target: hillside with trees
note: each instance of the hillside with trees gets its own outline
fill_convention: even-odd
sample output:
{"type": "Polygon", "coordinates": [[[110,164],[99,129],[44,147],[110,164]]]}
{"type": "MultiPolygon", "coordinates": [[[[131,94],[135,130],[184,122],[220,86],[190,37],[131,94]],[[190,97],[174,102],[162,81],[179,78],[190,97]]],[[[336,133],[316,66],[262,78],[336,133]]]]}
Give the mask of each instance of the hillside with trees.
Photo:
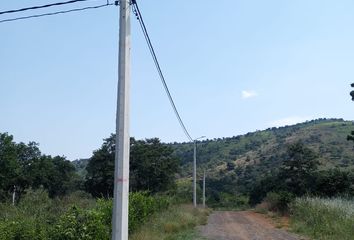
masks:
{"type": "MultiPolygon", "coordinates": [[[[199,197],[201,197],[201,182],[203,169],[207,171],[207,204],[215,206],[221,206],[228,202],[256,203],[262,200],[269,191],[289,191],[295,194],[301,194],[316,191],[316,194],[331,196],[346,192],[352,187],[350,171],[354,168],[354,159],[353,142],[346,140],[354,128],[353,122],[340,119],[318,119],[294,125],[263,130],[232,137],[200,141],[197,146],[198,155],[199,197]],[[285,172],[286,169],[298,167],[292,165],[300,164],[304,171],[294,172],[285,172]],[[303,155],[303,162],[296,162],[298,151],[303,155]],[[308,183],[316,181],[316,187],[309,188],[308,183]],[[286,181],[293,182],[286,186],[278,183],[286,181]],[[299,184],[303,187],[298,189],[292,187],[299,184]],[[299,178],[303,182],[296,182],[299,178]],[[234,199],[236,195],[240,199],[234,199]],[[296,177],[286,177],[292,175],[296,177]]],[[[193,143],[180,143],[162,144],[156,140],[137,141],[132,138],[131,147],[131,172],[132,190],[136,189],[134,177],[137,162],[145,171],[141,178],[155,172],[159,163],[152,169],[144,167],[144,161],[140,162],[135,159],[147,159],[156,152],[149,149],[149,141],[155,141],[157,149],[166,146],[172,151],[173,159],[178,166],[164,168],[168,175],[177,177],[177,189],[172,191],[184,192],[186,200],[191,200],[192,195],[188,192],[191,182],[193,154],[193,143]],[[137,142],[141,147],[140,151],[141,156],[137,157],[137,152],[134,147],[137,142]]],[[[98,179],[107,179],[108,193],[112,190],[109,183],[112,179],[114,154],[106,149],[115,142],[112,137],[105,139],[102,147],[94,152],[93,156],[89,159],[73,161],[78,171],[82,173],[84,169],[92,175],[94,167],[92,161],[97,165],[99,159],[106,158],[110,160],[102,162],[110,166],[99,166],[108,171],[101,171],[111,176],[106,177],[100,175],[98,179]]],[[[93,180],[91,176],[86,175],[86,183],[93,180]]],[[[138,189],[149,189],[145,186],[138,189]]],[[[159,186],[156,182],[152,185],[159,186]]]]}
{"type": "MultiPolygon", "coordinates": [[[[318,119],[290,126],[275,128],[269,128],[262,131],[258,131],[237,136],[202,141],[198,142],[198,163],[200,167],[207,169],[212,173],[222,172],[235,169],[244,169],[248,167],[256,168],[260,172],[265,172],[274,167],[278,167],[282,161],[288,145],[300,141],[319,154],[321,165],[324,168],[338,167],[344,169],[354,167],[354,154],[352,142],[347,141],[347,137],[354,128],[353,122],[340,119],[318,119]]],[[[190,143],[174,143],[170,145],[174,148],[176,156],[180,157],[182,162],[181,165],[183,170],[180,174],[184,175],[191,175],[191,165],[193,157],[193,145],[190,143]]]]}
{"type": "MultiPolygon", "coordinates": [[[[353,142],[347,140],[347,136],[354,128],[353,122],[340,119],[318,119],[294,125],[277,128],[271,128],[264,130],[233,137],[208,140],[198,142],[198,174],[200,180],[203,168],[207,171],[207,192],[209,204],[219,204],[224,201],[229,201],[232,196],[250,196],[254,192],[260,193],[251,202],[260,202],[267,192],[283,189],[287,191],[290,189],[280,187],[280,182],[287,180],[281,177],[286,175],[283,170],[296,163],[286,162],[298,156],[295,149],[303,153],[306,158],[315,160],[312,171],[307,174],[313,176],[317,174],[318,189],[321,184],[327,187],[317,191],[321,192],[328,188],[328,184],[332,184],[332,188],[344,192],[354,185],[350,173],[354,166],[354,159],[353,142]],[[345,191],[337,186],[347,186],[345,191]],[[259,191],[260,184],[263,190],[259,191]]],[[[189,143],[173,143],[174,154],[182,159],[180,177],[188,178],[191,174],[193,155],[193,145],[189,143]]],[[[313,191],[305,187],[294,191],[307,192],[313,191]]],[[[335,195],[334,191],[326,190],[328,195],[335,195]]],[[[293,173],[299,178],[304,177],[299,173],[293,173]]],[[[310,171],[310,166],[302,166],[310,171]]]]}
{"type": "MultiPolygon", "coordinates": [[[[354,161],[353,142],[349,136],[354,128],[353,122],[340,119],[319,119],[304,123],[278,128],[272,128],[239,136],[198,142],[198,171],[200,181],[202,170],[207,170],[207,183],[206,187],[207,205],[216,208],[237,209],[250,207],[265,201],[270,204],[268,209],[282,212],[287,211],[290,202],[299,204],[294,206],[300,209],[302,206],[297,197],[309,196],[322,197],[354,196],[354,161]]],[[[115,146],[115,134],[105,139],[99,149],[94,150],[91,159],[83,159],[72,162],[61,156],[54,157],[42,154],[36,142],[16,143],[11,135],[2,132],[0,139],[0,239],[109,239],[112,205],[115,146]],[[16,200],[12,207],[12,197],[16,200]]],[[[142,140],[130,139],[130,188],[129,229],[131,234],[155,229],[153,235],[159,236],[163,231],[151,227],[139,228],[141,224],[149,223],[150,215],[161,216],[155,219],[164,230],[166,216],[183,231],[187,231],[197,224],[206,221],[206,212],[197,212],[178,204],[191,203],[192,197],[191,165],[193,158],[193,145],[189,143],[180,143],[166,144],[155,138],[142,140]],[[182,214],[185,218],[174,217],[171,213],[182,214]],[[189,227],[185,229],[185,219],[190,219],[189,227]]],[[[201,197],[201,180],[197,195],[201,197]]],[[[164,233],[171,237],[176,232],[164,233]]]]}

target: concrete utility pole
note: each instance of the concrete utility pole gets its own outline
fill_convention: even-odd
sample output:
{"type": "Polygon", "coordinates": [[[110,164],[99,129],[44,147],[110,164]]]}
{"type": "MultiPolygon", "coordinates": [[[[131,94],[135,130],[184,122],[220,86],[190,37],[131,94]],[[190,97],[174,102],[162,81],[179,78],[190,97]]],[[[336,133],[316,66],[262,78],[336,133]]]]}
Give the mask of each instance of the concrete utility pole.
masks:
{"type": "Polygon", "coordinates": [[[129,124],[130,77],[130,47],[131,43],[130,20],[130,0],[119,0],[120,9],[119,32],[119,48],[118,83],[117,109],[116,116],[116,138],[115,161],[114,190],[114,200],[112,222],[112,240],[128,240],[128,214],[129,192],[129,151],[130,147],[129,124]]]}
{"type": "Polygon", "coordinates": [[[14,185],[12,197],[12,205],[15,206],[16,194],[16,185],[14,185]]]}
{"type": "Polygon", "coordinates": [[[194,207],[197,207],[197,202],[196,185],[196,169],[197,153],[197,140],[200,139],[205,138],[205,136],[203,136],[198,138],[197,138],[193,140],[194,144],[194,153],[193,170],[193,203],[194,207]]]}
{"type": "Polygon", "coordinates": [[[204,169],[203,180],[203,208],[205,208],[205,186],[206,174],[204,169]]]}
{"type": "Polygon", "coordinates": [[[196,147],[197,143],[195,139],[194,142],[194,153],[193,170],[193,205],[196,209],[197,205],[197,201],[196,197],[197,199],[196,192],[196,147]]]}

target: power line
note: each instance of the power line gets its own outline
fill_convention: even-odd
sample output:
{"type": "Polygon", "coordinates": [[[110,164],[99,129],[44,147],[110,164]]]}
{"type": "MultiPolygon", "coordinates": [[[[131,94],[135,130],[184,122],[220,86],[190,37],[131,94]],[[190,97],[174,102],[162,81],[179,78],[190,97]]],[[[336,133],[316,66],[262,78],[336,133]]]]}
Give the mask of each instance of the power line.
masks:
{"type": "Polygon", "coordinates": [[[96,9],[109,6],[114,5],[113,3],[108,3],[106,4],[94,6],[85,7],[81,8],[77,8],[68,10],[59,11],[48,13],[46,13],[34,15],[20,17],[1,20],[0,19],[0,23],[2,23],[14,21],[40,17],[49,16],[55,15],[68,13],[73,12],[83,11],[85,10],[96,9]]]}
{"type": "Polygon", "coordinates": [[[38,6],[28,7],[20,9],[10,10],[8,10],[0,12],[0,15],[5,14],[21,12],[25,11],[38,9],[51,7],[54,6],[58,6],[63,5],[70,4],[78,2],[92,1],[90,0],[69,0],[71,1],[61,2],[60,2],[49,4],[38,6]]]}
{"type": "Polygon", "coordinates": [[[138,20],[149,48],[151,54],[156,67],[162,83],[171,105],[178,120],[185,134],[190,141],[193,141],[193,139],[186,128],[183,122],[177,109],[175,104],[168,87],[164,76],[159,63],[154,49],[145,24],[141,14],[140,10],[136,1],[137,0],[132,0],[132,5],[134,13],[136,16],[138,20]]]}

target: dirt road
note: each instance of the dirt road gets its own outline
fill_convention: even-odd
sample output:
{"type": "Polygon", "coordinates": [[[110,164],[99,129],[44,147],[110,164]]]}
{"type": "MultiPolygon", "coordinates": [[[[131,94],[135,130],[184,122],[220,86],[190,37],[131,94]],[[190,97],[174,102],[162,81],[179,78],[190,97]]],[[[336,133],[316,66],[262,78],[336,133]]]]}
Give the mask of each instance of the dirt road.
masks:
{"type": "Polygon", "coordinates": [[[209,217],[208,224],[199,228],[202,235],[208,239],[215,240],[298,240],[303,239],[293,234],[289,233],[284,230],[278,229],[273,226],[270,221],[260,214],[248,211],[230,212],[232,211],[217,211],[212,213],[209,217]]]}

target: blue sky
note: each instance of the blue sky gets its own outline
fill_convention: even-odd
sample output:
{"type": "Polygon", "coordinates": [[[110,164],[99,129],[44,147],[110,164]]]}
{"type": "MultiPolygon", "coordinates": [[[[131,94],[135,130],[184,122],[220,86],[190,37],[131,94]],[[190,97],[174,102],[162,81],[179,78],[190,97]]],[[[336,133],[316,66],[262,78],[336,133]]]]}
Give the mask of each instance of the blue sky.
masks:
{"type": "MultiPolygon", "coordinates": [[[[212,138],[232,136],[252,131],[324,117],[354,119],[353,104],[349,99],[350,83],[354,81],[353,75],[354,57],[354,2],[350,0],[333,1],[319,0],[300,0],[296,1],[272,0],[168,1],[158,0],[142,1],[139,4],[167,81],[181,115],[192,137],[206,136],[212,138]]],[[[93,151],[101,145],[103,139],[115,130],[118,36],[118,9],[113,6],[102,9],[0,24],[0,132],[8,132],[14,136],[16,141],[39,141],[42,152],[53,155],[64,155],[71,159],[90,157],[93,151]]],[[[132,73],[131,96],[131,135],[137,138],[158,137],[167,142],[187,140],[179,126],[164,92],[136,20],[132,17],[132,73]]],[[[10,9],[53,2],[46,0],[29,1],[15,0],[0,2],[0,11],[10,9]]],[[[94,0],[87,4],[81,3],[69,7],[77,7],[105,3],[105,0],[94,0]]],[[[0,18],[11,17],[20,15],[7,15],[0,18]]]]}

